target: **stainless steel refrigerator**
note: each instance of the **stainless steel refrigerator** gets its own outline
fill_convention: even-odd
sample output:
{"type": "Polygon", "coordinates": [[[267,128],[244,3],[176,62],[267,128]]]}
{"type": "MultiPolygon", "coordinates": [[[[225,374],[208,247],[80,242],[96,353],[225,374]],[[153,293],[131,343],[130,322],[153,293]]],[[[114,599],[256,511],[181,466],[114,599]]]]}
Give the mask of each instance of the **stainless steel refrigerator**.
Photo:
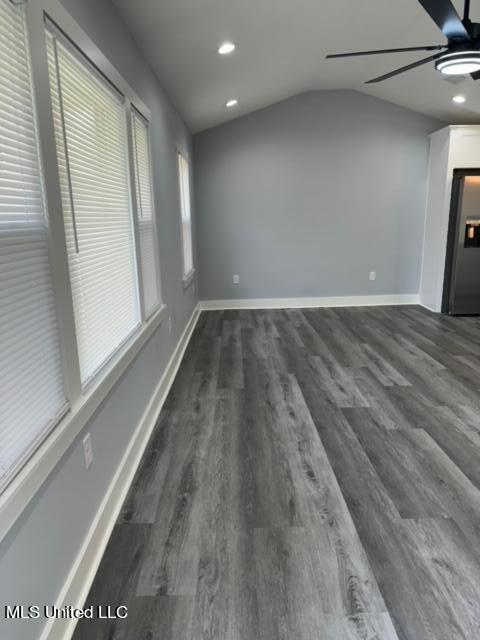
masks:
{"type": "Polygon", "coordinates": [[[480,314],[480,170],[464,170],[458,169],[454,171],[451,205],[449,235],[447,250],[446,272],[443,302],[443,311],[455,315],[480,314]]]}

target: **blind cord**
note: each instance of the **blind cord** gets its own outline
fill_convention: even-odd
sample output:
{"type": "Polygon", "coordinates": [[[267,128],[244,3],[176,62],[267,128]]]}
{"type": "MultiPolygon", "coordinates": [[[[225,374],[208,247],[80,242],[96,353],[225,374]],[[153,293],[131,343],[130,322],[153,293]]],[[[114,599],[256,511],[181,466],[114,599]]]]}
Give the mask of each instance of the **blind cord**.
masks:
{"type": "Polygon", "coordinates": [[[141,188],[140,181],[140,171],[138,155],[138,150],[137,131],[136,129],[137,125],[135,120],[136,116],[133,114],[132,121],[133,143],[134,148],[135,162],[136,185],[138,192],[138,197],[140,213],[140,218],[143,218],[143,208],[141,188]]]}
{"type": "Polygon", "coordinates": [[[75,248],[77,254],[80,252],[79,247],[75,210],[72,181],[69,157],[68,148],[63,99],[61,77],[59,63],[57,37],[53,35],[54,54],[56,75],[60,110],[61,123],[64,151],[65,155],[66,171],[68,186],[70,204],[73,229],[74,234],[75,248]]]}

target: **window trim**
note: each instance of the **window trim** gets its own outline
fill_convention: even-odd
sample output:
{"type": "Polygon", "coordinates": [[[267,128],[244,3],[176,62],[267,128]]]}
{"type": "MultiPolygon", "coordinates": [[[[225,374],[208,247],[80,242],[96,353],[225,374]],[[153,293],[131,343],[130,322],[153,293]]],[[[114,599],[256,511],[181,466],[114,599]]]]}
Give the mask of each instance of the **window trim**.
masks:
{"type": "Polygon", "coordinates": [[[129,152],[131,160],[129,164],[130,180],[132,192],[132,209],[134,217],[135,236],[137,259],[137,268],[139,275],[139,279],[141,303],[142,319],[147,320],[155,314],[155,312],[163,305],[160,261],[159,250],[159,239],[156,210],[154,180],[152,149],[151,123],[136,106],[133,102],[131,102],[127,114],[127,128],[129,152]],[[145,307],[143,284],[143,272],[141,262],[140,237],[139,230],[139,219],[137,203],[137,184],[135,167],[136,163],[135,137],[133,127],[133,116],[139,117],[145,123],[147,130],[149,156],[148,158],[151,175],[151,196],[153,217],[152,221],[154,244],[155,265],[158,290],[158,305],[147,315],[145,307]]]}
{"type": "MultiPolygon", "coordinates": [[[[27,73],[29,80],[29,102],[31,102],[34,139],[33,145],[35,150],[39,183],[39,187],[43,222],[41,231],[39,233],[45,241],[45,247],[47,251],[48,268],[49,272],[56,331],[55,351],[60,358],[61,377],[63,388],[63,401],[56,412],[50,416],[47,422],[42,423],[41,429],[38,430],[11,465],[4,467],[0,467],[0,496],[6,489],[45,440],[69,411],[70,405],[67,395],[65,376],[65,368],[62,349],[59,317],[56,300],[56,285],[53,273],[51,238],[49,227],[48,203],[46,194],[44,168],[40,142],[36,95],[34,90],[32,61],[28,30],[24,11],[18,16],[21,22],[25,36],[25,54],[27,73]]],[[[6,5],[10,4],[14,13],[19,13],[19,3],[12,2],[7,0],[6,5]]]]}
{"type": "Polygon", "coordinates": [[[182,280],[184,289],[187,289],[194,280],[196,275],[196,270],[197,269],[193,268],[192,269],[187,275],[183,276],[182,280]]]}
{"type": "MultiPolygon", "coordinates": [[[[57,311],[66,396],[71,408],[57,423],[32,455],[7,484],[0,495],[0,541],[3,539],[66,452],[163,321],[166,307],[161,298],[161,280],[159,276],[160,306],[146,320],[141,306],[141,326],[114,354],[88,386],[82,390],[66,246],[51,97],[45,32],[47,19],[54,23],[67,38],[88,57],[90,61],[125,97],[126,104],[125,115],[128,126],[131,104],[150,122],[151,112],[92,40],[57,0],[38,0],[26,3],[25,16],[28,37],[34,99],[38,129],[38,142],[43,173],[46,204],[49,219],[48,236],[56,312],[57,311]]],[[[129,179],[131,210],[135,218],[135,196],[129,179]]],[[[158,257],[158,233],[155,225],[157,273],[161,272],[158,257]]],[[[129,156],[130,174],[133,165],[129,156]]]]}
{"type": "Polygon", "coordinates": [[[191,177],[189,173],[189,184],[190,214],[191,236],[192,268],[187,272],[185,272],[185,250],[183,238],[183,220],[182,197],[182,191],[180,170],[179,155],[186,161],[190,173],[190,161],[189,154],[178,146],[176,149],[176,166],[178,190],[179,216],[180,241],[182,258],[182,282],[184,290],[188,288],[195,278],[196,274],[193,240],[193,220],[192,211],[191,188],[191,177]]]}

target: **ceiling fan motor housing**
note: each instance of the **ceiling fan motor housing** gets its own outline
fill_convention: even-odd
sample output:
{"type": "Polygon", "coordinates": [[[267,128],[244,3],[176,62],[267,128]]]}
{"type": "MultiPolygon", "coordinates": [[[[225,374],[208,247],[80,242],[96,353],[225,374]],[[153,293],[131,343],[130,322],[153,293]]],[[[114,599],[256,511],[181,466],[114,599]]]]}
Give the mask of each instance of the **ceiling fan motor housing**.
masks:
{"type": "Polygon", "coordinates": [[[327,58],[342,58],[363,55],[375,55],[389,53],[398,53],[410,51],[440,51],[427,57],[399,68],[393,71],[366,82],[368,84],[380,82],[434,61],[436,70],[447,75],[470,75],[475,80],[480,80],[480,23],[475,23],[470,20],[470,0],[465,0],[463,20],[458,14],[452,0],[417,0],[422,6],[441,31],[447,40],[447,44],[354,52],[348,53],[328,55],[327,58]]]}

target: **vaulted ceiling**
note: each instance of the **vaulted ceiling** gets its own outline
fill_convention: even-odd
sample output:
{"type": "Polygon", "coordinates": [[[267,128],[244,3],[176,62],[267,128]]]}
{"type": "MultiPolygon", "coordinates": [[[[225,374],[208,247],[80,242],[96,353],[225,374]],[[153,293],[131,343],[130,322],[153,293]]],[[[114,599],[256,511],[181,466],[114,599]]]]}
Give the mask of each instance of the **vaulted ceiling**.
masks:
{"type": "MultiPolygon", "coordinates": [[[[416,0],[113,0],[132,34],[191,130],[196,132],[305,91],[319,89],[355,89],[452,123],[480,123],[480,82],[461,77],[452,82],[435,71],[432,63],[379,84],[365,85],[364,81],[429,55],[425,53],[402,53],[351,59],[325,60],[325,54],[346,51],[445,43],[445,38],[416,0]],[[239,45],[234,55],[220,57],[215,50],[223,40],[231,40],[239,45]],[[454,104],[451,98],[460,92],[468,99],[464,105],[454,104]],[[238,107],[226,109],[224,103],[231,98],[239,99],[238,107]]],[[[480,0],[472,0],[471,19],[480,21],[480,0]]],[[[453,0],[460,14],[463,9],[461,0],[453,0]]]]}

